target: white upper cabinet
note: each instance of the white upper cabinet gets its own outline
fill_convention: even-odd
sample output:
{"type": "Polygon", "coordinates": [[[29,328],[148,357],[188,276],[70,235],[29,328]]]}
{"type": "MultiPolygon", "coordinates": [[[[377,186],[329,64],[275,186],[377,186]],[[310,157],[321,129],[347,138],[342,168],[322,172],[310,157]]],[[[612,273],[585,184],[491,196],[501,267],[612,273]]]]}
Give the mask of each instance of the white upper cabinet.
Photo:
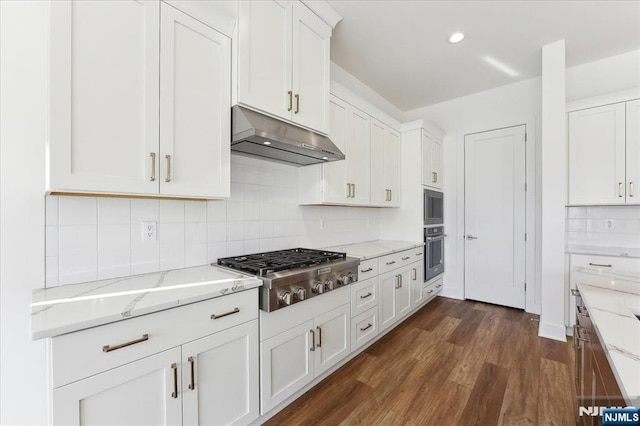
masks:
{"type": "Polygon", "coordinates": [[[569,204],[620,204],[625,203],[627,192],[629,186],[625,176],[625,102],[576,111],[569,113],[568,129],[569,133],[569,204]]]}
{"type": "Polygon", "coordinates": [[[399,206],[400,142],[400,135],[382,123],[372,118],[371,121],[371,135],[370,139],[371,153],[371,204],[377,206],[399,206]]]}
{"type": "Polygon", "coordinates": [[[639,184],[640,172],[640,100],[626,102],[626,159],[627,203],[640,203],[640,188],[639,184]]]}
{"type": "Polygon", "coordinates": [[[157,194],[159,185],[149,179],[153,168],[151,153],[158,151],[159,105],[158,89],[159,81],[159,3],[155,1],[138,1],[129,0],[114,2],[86,1],[51,1],[50,72],[50,177],[49,188],[55,190],[157,194]]]}
{"type": "Polygon", "coordinates": [[[323,133],[329,132],[330,45],[331,28],[299,1],[239,1],[238,64],[238,74],[237,89],[239,103],[323,133]]]}
{"type": "Polygon", "coordinates": [[[160,194],[179,196],[185,194],[204,197],[228,197],[230,193],[230,48],[230,39],[206,25],[166,4],[162,4],[160,90],[160,194]]]}
{"type": "Polygon", "coordinates": [[[422,132],[422,166],[423,164],[422,181],[423,185],[442,190],[442,142],[428,134],[424,129],[422,132]]]}
{"type": "Polygon", "coordinates": [[[229,196],[230,82],[231,55],[229,38],[169,5],[156,1],[132,1],[107,2],[77,0],[51,2],[51,107],[49,189],[53,191],[110,193],[217,198],[229,196]]]}

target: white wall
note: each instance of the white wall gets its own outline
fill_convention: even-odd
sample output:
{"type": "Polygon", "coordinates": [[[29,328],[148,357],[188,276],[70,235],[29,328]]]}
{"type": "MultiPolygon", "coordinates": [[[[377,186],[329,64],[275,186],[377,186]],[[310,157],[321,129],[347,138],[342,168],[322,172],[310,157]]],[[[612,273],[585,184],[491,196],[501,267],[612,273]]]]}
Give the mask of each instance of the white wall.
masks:
{"type": "Polygon", "coordinates": [[[640,87],[640,50],[637,50],[570,68],[566,72],[566,96],[568,101],[598,96],[640,87]]]}
{"type": "MultiPolygon", "coordinates": [[[[463,298],[464,270],[464,171],[464,135],[489,130],[521,124],[526,124],[529,137],[527,152],[527,179],[530,189],[527,200],[528,208],[534,209],[535,203],[535,148],[538,144],[540,108],[540,78],[536,78],[407,112],[404,116],[405,121],[421,119],[442,130],[446,135],[443,145],[443,181],[445,196],[445,231],[448,236],[445,245],[446,266],[445,270],[443,294],[450,297],[463,298]]],[[[535,283],[535,253],[536,239],[529,239],[528,250],[532,259],[527,265],[528,283],[535,283]]],[[[539,312],[539,285],[534,285],[532,290],[527,295],[527,310],[534,312],[539,312]]],[[[535,235],[535,227],[534,214],[528,214],[527,231],[530,235],[535,235]]]]}
{"type": "Polygon", "coordinates": [[[0,152],[0,396],[0,424],[47,424],[47,403],[45,341],[29,341],[31,291],[44,285],[44,222],[45,140],[47,132],[46,59],[48,16],[48,2],[0,1],[0,152]]]}

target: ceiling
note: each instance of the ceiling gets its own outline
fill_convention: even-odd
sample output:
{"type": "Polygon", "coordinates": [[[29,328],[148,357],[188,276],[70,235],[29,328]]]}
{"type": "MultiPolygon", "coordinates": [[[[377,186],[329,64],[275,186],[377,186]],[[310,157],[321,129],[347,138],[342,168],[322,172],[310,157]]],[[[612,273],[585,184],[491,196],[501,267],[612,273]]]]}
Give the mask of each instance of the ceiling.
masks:
{"type": "Polygon", "coordinates": [[[406,111],[538,76],[541,72],[541,47],[561,39],[566,39],[566,66],[571,67],[640,48],[640,1],[375,1],[328,0],[329,4],[343,17],[334,30],[331,42],[331,60],[359,79],[401,110],[406,111]],[[487,57],[506,65],[519,75],[510,76],[487,62],[487,57]],[[455,31],[463,31],[467,37],[459,44],[450,44],[447,37],[455,31]]]}

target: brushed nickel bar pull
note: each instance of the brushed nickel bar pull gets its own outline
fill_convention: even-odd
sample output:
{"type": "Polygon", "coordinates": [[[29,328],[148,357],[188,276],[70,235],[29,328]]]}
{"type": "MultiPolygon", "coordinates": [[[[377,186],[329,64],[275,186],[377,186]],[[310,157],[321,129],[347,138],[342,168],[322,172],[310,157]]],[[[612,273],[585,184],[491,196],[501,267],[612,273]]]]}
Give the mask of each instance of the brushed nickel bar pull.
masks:
{"type": "Polygon", "coordinates": [[[424,254],[421,252],[417,253],[416,252],[416,256],[421,256],[424,254]]]}
{"type": "Polygon", "coordinates": [[[373,268],[369,267],[371,268],[369,268],[365,270],[361,270],[361,273],[365,273],[368,272],[373,271],[373,268]]]}
{"type": "Polygon", "coordinates": [[[617,184],[619,185],[618,190],[618,195],[621,199],[623,196],[623,184],[624,183],[620,182],[617,184]]]}
{"type": "Polygon", "coordinates": [[[398,275],[399,279],[399,288],[402,288],[403,286],[403,284],[402,275],[398,275]]]}
{"type": "Polygon", "coordinates": [[[395,289],[399,289],[399,275],[396,275],[394,276],[395,280],[395,286],[394,284],[395,289]]]}
{"type": "Polygon", "coordinates": [[[352,198],[355,198],[356,196],[356,184],[352,184],[353,188],[353,193],[352,198]]]}
{"type": "Polygon", "coordinates": [[[580,296],[580,293],[578,289],[571,289],[571,295],[574,296],[580,296]]]}
{"type": "Polygon", "coordinates": [[[322,347],[322,330],[320,326],[317,326],[316,328],[318,331],[318,338],[319,338],[317,346],[318,348],[322,347]]]}
{"type": "Polygon", "coordinates": [[[365,299],[373,295],[372,294],[370,291],[369,293],[368,293],[365,295],[361,295],[360,297],[361,299],[365,299]]]}
{"type": "Polygon", "coordinates": [[[433,292],[433,290],[429,290],[428,289],[427,294],[432,294],[433,292]]]}
{"type": "Polygon", "coordinates": [[[434,287],[438,288],[442,287],[442,284],[438,284],[434,287]]]}
{"type": "Polygon", "coordinates": [[[295,109],[294,114],[298,114],[300,110],[300,96],[299,94],[295,94],[296,104],[296,111],[295,109]]]}
{"type": "Polygon", "coordinates": [[[634,183],[635,182],[631,181],[629,183],[629,197],[633,197],[634,187],[634,183]]]}
{"type": "Polygon", "coordinates": [[[151,172],[150,181],[155,181],[156,179],[156,154],[155,152],[151,152],[150,154],[151,162],[151,172]]]}
{"type": "Polygon", "coordinates": [[[287,93],[289,98],[289,106],[287,110],[288,111],[292,111],[293,107],[293,93],[292,91],[288,91],[287,93]]]}
{"type": "Polygon", "coordinates": [[[585,317],[589,317],[589,314],[586,308],[587,307],[581,306],[577,306],[577,309],[578,315],[585,317]]]}
{"type": "Polygon", "coordinates": [[[191,357],[188,357],[188,361],[190,364],[191,381],[188,387],[191,390],[195,390],[195,370],[194,372],[195,361],[193,356],[189,356],[191,357]]]}
{"type": "Polygon", "coordinates": [[[389,193],[389,201],[392,201],[392,191],[390,188],[389,193]]]}
{"type": "Polygon", "coordinates": [[[412,278],[413,280],[417,280],[417,270],[416,268],[412,268],[413,274],[413,278],[412,278]]]}
{"type": "Polygon", "coordinates": [[[605,264],[591,263],[590,261],[589,265],[592,266],[601,267],[605,267],[609,268],[613,266],[610,264],[605,264]]]}
{"type": "Polygon", "coordinates": [[[240,309],[237,307],[231,311],[221,314],[218,315],[214,314],[211,315],[211,319],[213,319],[213,320],[228,316],[240,312],[240,309]]]}
{"type": "Polygon", "coordinates": [[[114,346],[106,345],[102,348],[103,352],[109,352],[130,346],[139,343],[146,341],[150,338],[148,334],[144,334],[141,338],[120,344],[114,346]]]}
{"type": "Polygon", "coordinates": [[[347,194],[346,198],[351,198],[351,184],[349,183],[345,184],[347,185],[347,194]]]}
{"type": "Polygon", "coordinates": [[[402,259],[403,261],[411,259],[410,258],[410,256],[406,256],[408,257],[402,257],[402,259]]]}
{"type": "Polygon", "coordinates": [[[178,384],[177,363],[170,364],[173,371],[174,385],[174,389],[172,393],[171,392],[171,397],[178,399],[178,384]]]}
{"type": "Polygon", "coordinates": [[[432,183],[436,183],[437,181],[437,174],[434,172],[432,172],[432,183]]]}
{"type": "Polygon", "coordinates": [[[360,328],[361,331],[365,331],[373,326],[371,323],[368,323],[368,325],[362,328],[360,328]]]}
{"type": "Polygon", "coordinates": [[[435,181],[437,184],[438,180],[438,174],[439,173],[435,172],[435,181]]]}
{"type": "Polygon", "coordinates": [[[386,262],[386,265],[391,265],[397,263],[394,261],[390,261],[392,262],[386,262]]]}
{"type": "Polygon", "coordinates": [[[311,333],[312,347],[311,346],[310,351],[315,351],[316,347],[315,342],[315,333],[313,329],[311,329],[310,332],[311,333]]]}
{"type": "Polygon", "coordinates": [[[165,157],[167,164],[167,168],[165,182],[170,182],[172,178],[171,175],[171,155],[167,154],[165,157]]]}

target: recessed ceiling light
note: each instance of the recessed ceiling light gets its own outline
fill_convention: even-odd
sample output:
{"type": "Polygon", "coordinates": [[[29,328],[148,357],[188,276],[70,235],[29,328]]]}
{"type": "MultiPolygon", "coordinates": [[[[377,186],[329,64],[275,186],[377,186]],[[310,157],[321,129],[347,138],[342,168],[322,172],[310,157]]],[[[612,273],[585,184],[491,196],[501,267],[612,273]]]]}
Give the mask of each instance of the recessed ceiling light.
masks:
{"type": "Polygon", "coordinates": [[[455,32],[450,36],[449,41],[451,43],[457,43],[463,40],[465,36],[462,32],[455,32]]]}
{"type": "Polygon", "coordinates": [[[328,160],[328,157],[324,156],[321,158],[324,160],[328,160]]]}
{"type": "Polygon", "coordinates": [[[266,145],[271,145],[271,142],[268,141],[264,141],[263,144],[266,145]]]}

